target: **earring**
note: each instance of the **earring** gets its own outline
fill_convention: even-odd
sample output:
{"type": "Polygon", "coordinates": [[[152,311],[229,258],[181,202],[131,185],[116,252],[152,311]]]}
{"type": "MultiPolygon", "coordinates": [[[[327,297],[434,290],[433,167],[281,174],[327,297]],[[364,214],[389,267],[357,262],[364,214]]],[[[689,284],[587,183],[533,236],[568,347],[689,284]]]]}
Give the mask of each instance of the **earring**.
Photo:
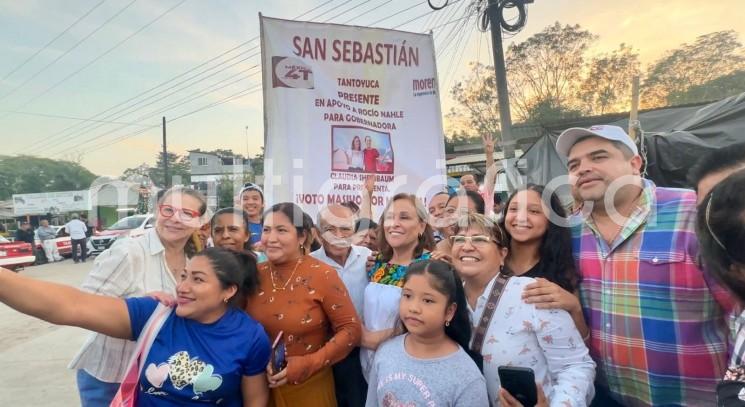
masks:
{"type": "Polygon", "coordinates": [[[448,327],[449,327],[450,323],[449,319],[448,321],[445,322],[445,326],[448,327]]]}
{"type": "Polygon", "coordinates": [[[224,298],[223,300],[225,304],[226,302],[226,305],[229,301],[229,299],[228,298],[224,298]]]}

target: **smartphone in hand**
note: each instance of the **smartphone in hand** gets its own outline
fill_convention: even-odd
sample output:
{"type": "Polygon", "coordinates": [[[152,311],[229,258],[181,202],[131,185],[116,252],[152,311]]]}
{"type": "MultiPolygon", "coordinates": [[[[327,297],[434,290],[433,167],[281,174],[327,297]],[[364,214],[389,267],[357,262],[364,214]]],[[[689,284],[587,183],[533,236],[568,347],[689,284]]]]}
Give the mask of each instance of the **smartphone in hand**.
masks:
{"type": "Polygon", "coordinates": [[[284,369],[287,365],[286,356],[286,349],[285,342],[283,336],[283,331],[280,331],[274,341],[272,348],[271,361],[271,365],[274,375],[284,369]]]}
{"type": "Polygon", "coordinates": [[[529,368],[510,366],[498,366],[498,373],[501,387],[506,390],[525,407],[534,407],[537,403],[537,389],[533,370],[529,368]]]}

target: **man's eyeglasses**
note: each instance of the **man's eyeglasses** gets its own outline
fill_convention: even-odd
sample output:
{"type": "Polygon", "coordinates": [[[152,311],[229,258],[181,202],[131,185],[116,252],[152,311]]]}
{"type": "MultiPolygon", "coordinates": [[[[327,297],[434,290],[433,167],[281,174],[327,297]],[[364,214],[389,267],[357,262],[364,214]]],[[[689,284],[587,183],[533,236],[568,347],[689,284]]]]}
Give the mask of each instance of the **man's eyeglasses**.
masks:
{"type": "Polygon", "coordinates": [[[479,235],[469,236],[459,235],[455,235],[450,237],[451,242],[452,246],[459,246],[463,245],[468,242],[475,247],[484,247],[493,243],[500,245],[500,242],[486,235],[479,235]]]}
{"type": "Polygon", "coordinates": [[[159,213],[162,217],[166,218],[170,218],[179,213],[179,219],[184,222],[189,222],[199,218],[200,214],[196,211],[190,209],[184,208],[179,208],[169,205],[165,204],[161,204],[159,207],[159,213]]]}

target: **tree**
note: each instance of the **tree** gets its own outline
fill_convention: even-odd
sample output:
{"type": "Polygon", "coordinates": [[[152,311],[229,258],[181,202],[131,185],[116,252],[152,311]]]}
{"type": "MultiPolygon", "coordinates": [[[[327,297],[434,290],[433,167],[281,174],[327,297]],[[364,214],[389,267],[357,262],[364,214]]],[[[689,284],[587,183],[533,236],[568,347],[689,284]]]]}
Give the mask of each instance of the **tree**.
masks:
{"type": "Polygon", "coordinates": [[[532,122],[530,114],[540,105],[550,106],[553,111],[570,111],[580,108],[576,95],[577,91],[583,79],[583,71],[585,67],[585,55],[590,45],[597,37],[578,25],[562,25],[557,22],[520,43],[510,45],[506,53],[506,63],[511,106],[516,121],[532,122]]]}
{"type": "Polygon", "coordinates": [[[456,82],[451,91],[451,95],[457,103],[447,115],[448,121],[452,134],[459,134],[461,138],[473,138],[480,142],[480,135],[487,134],[497,141],[501,140],[499,116],[499,109],[496,90],[496,86],[493,67],[488,66],[477,63],[471,63],[471,74],[462,82],[456,82]]]}
{"type": "Polygon", "coordinates": [[[583,104],[583,110],[595,115],[600,115],[610,112],[626,110],[630,106],[633,77],[641,75],[639,56],[630,46],[622,43],[615,51],[596,56],[589,62],[584,79],[579,88],[578,97],[583,104]]]}
{"type": "Polygon", "coordinates": [[[252,169],[254,175],[264,175],[264,162],[265,150],[264,146],[261,146],[261,153],[257,154],[251,161],[251,165],[252,169]]]}
{"type": "Polygon", "coordinates": [[[667,95],[667,103],[670,105],[676,105],[693,103],[705,101],[713,101],[723,99],[723,98],[745,92],[745,70],[741,70],[727,75],[722,76],[702,84],[692,86],[682,92],[674,91],[667,95]]]}
{"type": "Polygon", "coordinates": [[[667,52],[659,59],[649,66],[646,79],[643,88],[641,102],[642,107],[648,108],[664,106],[668,100],[668,96],[685,93],[689,88],[699,86],[718,78],[745,69],[745,53],[736,33],[733,29],[706,34],[698,37],[693,44],[684,43],[678,48],[667,52]]]}
{"type": "MultiPolygon", "coordinates": [[[[180,177],[180,183],[186,185],[190,184],[190,162],[186,156],[181,156],[171,152],[167,152],[168,168],[170,180],[174,180],[174,177],[180,177]]],[[[148,176],[156,186],[162,187],[166,185],[164,176],[163,159],[163,154],[158,152],[156,165],[148,170],[148,176]]]]}
{"type": "MultiPolygon", "coordinates": [[[[562,25],[557,22],[520,43],[511,45],[506,54],[508,84],[513,120],[517,122],[546,123],[569,117],[576,117],[584,113],[583,104],[578,98],[578,90],[584,79],[586,52],[596,36],[578,26],[562,25]]],[[[451,92],[456,104],[448,114],[448,134],[462,134],[473,138],[479,143],[481,135],[489,134],[498,142],[501,138],[499,108],[493,67],[472,62],[469,76],[454,85],[451,92]]]]}
{"type": "Polygon", "coordinates": [[[125,169],[120,179],[122,180],[134,182],[149,182],[149,175],[151,168],[147,163],[143,163],[139,165],[140,166],[125,169]]]}
{"type": "Polygon", "coordinates": [[[11,199],[13,194],[70,191],[88,189],[97,177],[88,170],[79,164],[67,161],[42,158],[31,156],[0,156],[0,200],[11,199]]]}

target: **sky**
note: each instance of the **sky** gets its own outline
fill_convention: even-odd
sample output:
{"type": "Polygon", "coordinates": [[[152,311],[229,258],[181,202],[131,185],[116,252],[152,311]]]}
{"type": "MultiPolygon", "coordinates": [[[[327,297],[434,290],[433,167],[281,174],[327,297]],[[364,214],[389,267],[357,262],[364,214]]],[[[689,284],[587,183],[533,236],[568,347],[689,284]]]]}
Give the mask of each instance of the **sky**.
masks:
{"type": "MultiPolygon", "coordinates": [[[[0,155],[26,154],[77,161],[97,175],[119,176],[124,169],[146,163],[153,164],[162,144],[161,116],[167,116],[168,150],[181,154],[196,148],[207,150],[221,148],[255,156],[263,143],[263,123],[259,45],[259,13],[270,17],[341,23],[434,33],[443,113],[453,104],[448,90],[468,73],[470,61],[492,64],[489,35],[476,29],[475,17],[465,18],[471,0],[450,1],[449,7],[432,12],[424,0],[265,0],[248,1],[214,0],[0,0],[0,155]]],[[[599,37],[590,51],[598,54],[615,48],[622,42],[633,46],[646,66],[666,51],[710,32],[734,28],[745,42],[745,8],[742,0],[719,0],[711,3],[698,0],[537,0],[529,6],[527,25],[521,32],[505,40],[505,45],[522,41],[556,21],[565,24],[579,24],[599,37]]],[[[432,0],[437,5],[446,0],[432,0]]]]}

